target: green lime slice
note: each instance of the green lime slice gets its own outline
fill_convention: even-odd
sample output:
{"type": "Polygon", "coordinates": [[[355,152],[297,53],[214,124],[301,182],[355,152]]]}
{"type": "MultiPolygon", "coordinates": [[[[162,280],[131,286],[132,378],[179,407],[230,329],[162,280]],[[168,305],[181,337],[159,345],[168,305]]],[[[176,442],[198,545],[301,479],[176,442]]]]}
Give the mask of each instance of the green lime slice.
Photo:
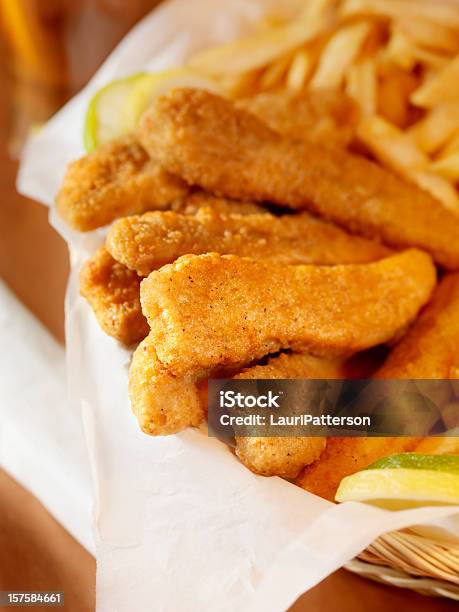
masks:
{"type": "Polygon", "coordinates": [[[179,68],[157,73],[138,73],[126,78],[116,80],[101,88],[92,98],[88,106],[85,119],[83,138],[85,147],[88,152],[92,151],[98,146],[113,139],[133,132],[137,128],[140,117],[155,97],[164,93],[174,87],[190,87],[210,90],[215,93],[219,93],[219,88],[214,81],[200,75],[188,68],[179,68]]]}
{"type": "Polygon", "coordinates": [[[94,95],[89,104],[86,114],[84,128],[84,144],[87,151],[95,149],[98,145],[118,136],[128,133],[127,118],[127,102],[138,84],[148,79],[149,75],[140,73],[127,78],[114,81],[105,86],[94,95]]]}
{"type": "Polygon", "coordinates": [[[459,504],[459,455],[430,455],[414,453],[403,453],[386,457],[377,461],[361,471],[344,478],[341,482],[335,497],[337,502],[352,501],[358,501],[370,503],[388,509],[400,509],[431,505],[459,504]]]}
{"type": "Polygon", "coordinates": [[[402,454],[393,455],[380,459],[366,468],[366,470],[379,469],[392,469],[401,468],[421,470],[427,470],[454,473],[459,473],[459,455],[429,455],[414,453],[400,453],[402,454]]]}

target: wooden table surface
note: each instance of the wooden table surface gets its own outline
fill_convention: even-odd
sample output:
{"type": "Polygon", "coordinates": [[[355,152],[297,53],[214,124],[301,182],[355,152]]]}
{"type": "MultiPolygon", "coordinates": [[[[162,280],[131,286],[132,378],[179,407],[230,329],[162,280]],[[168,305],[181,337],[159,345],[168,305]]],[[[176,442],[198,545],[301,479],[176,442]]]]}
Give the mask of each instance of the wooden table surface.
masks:
{"type": "MultiPolygon", "coordinates": [[[[95,561],[52,517],[33,496],[0,470],[0,590],[63,590],[66,598],[65,609],[71,612],[89,612],[95,609],[95,561]]],[[[64,243],[47,223],[47,209],[16,194],[14,186],[16,164],[9,159],[6,150],[9,92],[8,81],[4,73],[0,72],[0,275],[16,294],[59,340],[63,342],[63,303],[68,265],[67,253],[64,243]]],[[[419,612],[445,612],[457,610],[457,606],[452,602],[424,597],[406,590],[386,587],[363,579],[341,569],[302,597],[292,608],[295,612],[313,611],[342,612],[405,612],[410,609],[419,612]]]]}

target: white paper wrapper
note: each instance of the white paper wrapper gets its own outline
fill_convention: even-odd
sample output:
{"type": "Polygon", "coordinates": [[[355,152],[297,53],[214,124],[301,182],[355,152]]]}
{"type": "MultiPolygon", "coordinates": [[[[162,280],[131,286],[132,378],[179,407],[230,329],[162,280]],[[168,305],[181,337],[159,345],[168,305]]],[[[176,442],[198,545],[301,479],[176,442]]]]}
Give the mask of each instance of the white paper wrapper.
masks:
{"type": "Polygon", "coordinates": [[[80,543],[92,552],[94,547],[91,525],[91,484],[87,452],[78,404],[70,403],[67,397],[64,350],[44,327],[0,280],[0,335],[2,342],[0,357],[0,466],[34,494],[80,543]]]}
{"type": "MultiPolygon", "coordinates": [[[[445,539],[459,535],[459,508],[428,508],[392,513],[359,504],[335,506],[280,479],[259,477],[246,470],[223,444],[196,430],[165,438],[150,438],[140,433],[129,407],[127,392],[127,370],[131,354],[100,331],[87,304],[79,297],[77,276],[83,259],[101,242],[103,231],[80,236],[63,226],[51,210],[51,221],[69,243],[73,266],[66,300],[68,369],[72,395],[81,402],[97,493],[95,516],[98,575],[97,599],[100,612],[201,610],[281,612],[298,597],[367,546],[379,534],[409,525],[437,522],[445,539]]],[[[22,193],[51,205],[67,162],[82,154],[82,124],[87,101],[96,88],[112,79],[146,69],[159,69],[178,65],[191,53],[210,44],[231,39],[244,32],[270,7],[279,5],[278,0],[172,0],[147,18],[127,36],[85,90],[60,111],[28,145],[20,171],[19,188],[22,193]]]]}

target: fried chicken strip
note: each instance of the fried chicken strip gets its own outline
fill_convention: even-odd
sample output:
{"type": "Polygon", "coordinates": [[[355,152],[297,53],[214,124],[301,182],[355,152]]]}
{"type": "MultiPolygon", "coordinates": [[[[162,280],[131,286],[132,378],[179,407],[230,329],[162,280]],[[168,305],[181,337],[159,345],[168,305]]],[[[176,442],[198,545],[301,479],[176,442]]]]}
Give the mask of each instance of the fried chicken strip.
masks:
{"type": "Polygon", "coordinates": [[[363,469],[380,458],[393,454],[412,451],[419,442],[421,438],[398,437],[394,438],[388,437],[349,437],[345,438],[328,438],[326,448],[318,460],[306,467],[297,480],[297,484],[306,490],[333,502],[339,484],[344,477],[363,469]]]}
{"type": "MultiPolygon", "coordinates": [[[[248,436],[244,437],[236,437],[236,454],[243,464],[255,473],[266,476],[271,476],[275,475],[286,478],[295,478],[302,469],[319,458],[326,445],[326,438],[320,437],[259,437],[248,436]]],[[[266,365],[258,365],[247,369],[233,378],[237,379],[323,379],[344,378],[343,362],[339,360],[329,360],[317,358],[307,354],[283,354],[270,359],[266,365]]]]}
{"type": "Polygon", "coordinates": [[[211,368],[195,373],[190,373],[182,377],[175,377],[159,360],[155,348],[154,340],[150,334],[140,343],[134,352],[129,372],[129,392],[132,409],[137,418],[143,432],[152,435],[168,435],[177,433],[188,427],[198,427],[205,418],[207,410],[207,379],[212,378],[229,378],[235,375],[238,370],[231,368],[211,368]]]}
{"type": "Polygon", "coordinates": [[[444,208],[427,193],[395,176],[371,161],[338,148],[331,150],[313,143],[297,143],[276,133],[254,115],[236,107],[232,102],[201,90],[176,89],[158,99],[141,120],[139,138],[145,148],[170,172],[183,178],[191,185],[198,185],[208,191],[231,198],[270,202],[295,209],[307,209],[355,233],[378,239],[393,247],[415,246],[430,252],[438,263],[449,269],[459,269],[459,217],[444,208]]]}
{"type": "Polygon", "coordinates": [[[116,218],[153,209],[167,209],[170,204],[186,195],[188,188],[182,180],[168,173],[157,162],[152,160],[134,136],[125,136],[99,147],[93,152],[70,164],[56,200],[57,210],[70,226],[80,231],[89,231],[108,224],[116,218]]]}
{"type": "MultiPolygon", "coordinates": [[[[151,336],[147,336],[139,345],[134,353],[129,372],[129,392],[133,411],[143,432],[152,435],[170,435],[191,426],[199,426],[205,415],[205,402],[200,394],[196,375],[190,374],[183,377],[176,377],[167,370],[158,359],[154,346],[154,342],[151,336]]],[[[203,372],[201,378],[207,374],[203,372]]]]}
{"type": "Polygon", "coordinates": [[[218,252],[222,254],[234,254],[282,264],[329,264],[362,263],[376,260],[389,254],[389,250],[375,242],[350,235],[337,227],[312,217],[307,213],[277,217],[268,213],[247,215],[220,213],[211,208],[201,208],[195,216],[186,216],[171,212],[151,212],[118,220],[109,231],[106,243],[107,248],[114,258],[144,277],[162,265],[172,262],[180,256],[186,254],[200,254],[208,252],[218,252]]]}
{"type": "Polygon", "coordinates": [[[447,379],[454,378],[456,368],[459,368],[459,274],[452,274],[444,277],[434,292],[432,300],[427,306],[405,336],[391,352],[381,369],[375,374],[376,378],[393,379],[447,379]]]}
{"type": "Polygon", "coordinates": [[[429,256],[419,251],[411,250],[381,260],[376,263],[329,267],[313,266],[281,266],[228,255],[209,254],[184,256],[155,272],[143,281],[141,288],[142,309],[149,322],[152,336],[160,361],[177,376],[217,366],[242,366],[268,354],[289,348],[297,352],[310,352],[320,355],[347,355],[390,340],[415,318],[418,311],[428,300],[435,284],[435,269],[429,256]]]}
{"type": "MultiPolygon", "coordinates": [[[[445,276],[436,289],[432,299],[404,337],[392,351],[384,364],[374,376],[380,379],[450,379],[454,374],[454,368],[459,367],[459,274],[445,276]]],[[[374,461],[389,454],[412,451],[430,453],[459,452],[458,438],[426,438],[422,441],[416,437],[388,438],[363,438],[329,438],[327,449],[319,461],[307,468],[299,479],[299,483],[302,487],[319,495],[333,498],[341,478],[362,469],[374,461]]]]}
{"type": "MultiPolygon", "coordinates": [[[[142,313],[140,301],[140,284],[142,277],[131,271],[121,262],[112,257],[106,248],[102,248],[93,255],[83,268],[81,276],[81,294],[87,298],[95,313],[97,319],[103,330],[108,334],[124,344],[132,344],[140,342],[149,333],[149,328],[145,318],[142,313]]],[[[190,196],[174,206],[184,214],[194,215],[201,209],[211,206],[212,210],[226,212],[238,211],[238,214],[260,213],[264,210],[258,205],[247,203],[241,203],[215,198],[199,193],[190,196]]]]}
{"type": "Polygon", "coordinates": [[[148,333],[149,327],[145,318],[142,313],[139,296],[141,278],[135,273],[113,259],[103,246],[83,266],[80,275],[80,294],[88,300],[102,329],[109,335],[127,345],[136,343],[143,339],[148,333]]]}
{"type": "Polygon", "coordinates": [[[263,93],[249,98],[235,101],[236,106],[250,112],[258,117],[273,130],[278,133],[298,141],[315,142],[327,146],[339,146],[344,147],[349,144],[355,132],[359,116],[359,111],[353,100],[343,93],[336,89],[318,89],[316,90],[304,90],[300,92],[293,92],[289,90],[263,93]]]}

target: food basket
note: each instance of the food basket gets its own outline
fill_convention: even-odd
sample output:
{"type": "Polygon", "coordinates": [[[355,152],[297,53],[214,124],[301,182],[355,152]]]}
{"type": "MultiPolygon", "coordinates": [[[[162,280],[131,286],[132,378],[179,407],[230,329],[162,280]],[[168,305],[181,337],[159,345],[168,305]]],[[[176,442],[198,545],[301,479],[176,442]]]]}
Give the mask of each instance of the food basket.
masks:
{"type": "Polygon", "coordinates": [[[379,537],[364,551],[356,558],[345,565],[346,569],[367,578],[392,586],[412,589],[424,595],[444,597],[459,601],[459,546],[420,536],[407,529],[389,533],[379,537]]]}
{"type": "MultiPolygon", "coordinates": [[[[79,269],[100,244],[100,235],[87,237],[73,234],[52,211],[52,220],[59,232],[68,239],[72,252],[72,274],[67,297],[68,356],[70,384],[78,401],[82,399],[91,455],[98,481],[98,590],[105,609],[131,610],[134,584],[138,610],[151,608],[151,592],[155,592],[157,608],[176,609],[182,607],[181,593],[194,593],[190,605],[204,610],[202,598],[214,603],[216,596],[228,603],[227,609],[244,609],[256,596],[256,609],[287,609],[296,598],[352,558],[344,567],[367,578],[431,595],[459,599],[459,546],[402,527],[427,524],[457,511],[457,507],[414,508],[401,515],[360,503],[333,506],[279,478],[258,478],[240,466],[226,447],[188,428],[179,436],[159,436],[155,445],[138,431],[126,406],[126,368],[131,359],[130,350],[117,347],[102,333],[86,303],[80,298],[79,269]],[[195,582],[209,571],[214,577],[203,594],[195,592],[195,582]],[[188,511],[175,513],[174,530],[163,528],[170,520],[171,510],[185,505],[188,511]],[[209,452],[215,453],[218,470],[207,459],[209,452]],[[354,521],[359,530],[342,530],[354,521]],[[229,525],[221,519],[233,515],[229,525]],[[214,546],[217,531],[219,546],[214,546]]],[[[83,93],[35,137],[29,147],[20,178],[21,192],[50,203],[58,189],[65,163],[82,154],[81,131],[97,140],[102,134],[88,108],[105,117],[105,109],[124,95],[130,105],[136,93],[136,112],[156,94],[171,86],[213,90],[215,77],[228,98],[241,98],[241,105],[257,93],[267,94],[273,85],[296,92],[307,87],[320,45],[310,49],[301,36],[328,35],[328,20],[325,29],[305,12],[300,21],[286,22],[275,18],[260,22],[261,50],[266,53],[266,41],[274,27],[276,44],[263,59],[263,67],[243,64],[256,44],[250,39],[219,48],[212,11],[196,11],[198,24],[192,27],[182,1],[177,0],[139,26],[112,56],[83,93]],[[222,53],[233,61],[229,75],[221,78],[222,53]],[[75,126],[69,142],[63,140],[68,125],[75,126]],[[50,161],[59,150],[59,173],[50,161]],[[189,40],[182,37],[183,31],[197,32],[189,40]],[[165,32],[164,37],[151,35],[155,31],[165,32]],[[279,40],[287,45],[279,52],[279,40]]],[[[358,126],[350,105],[336,109],[332,99],[322,98],[311,106],[308,127],[320,140],[337,138],[343,147],[356,129],[368,155],[406,181],[442,191],[437,197],[448,207],[459,206],[459,193],[445,177],[400,164],[399,150],[414,146],[402,129],[366,109],[358,126]],[[323,121],[316,118],[318,107],[323,114],[323,99],[331,106],[323,121]]],[[[373,21],[355,26],[353,18],[343,31],[348,45],[347,68],[342,67],[342,31],[329,50],[313,83],[321,88],[336,86],[335,65],[341,65],[339,81],[353,97],[375,107],[369,61],[354,62],[358,47],[367,53],[385,41],[373,27],[373,21]],[[330,52],[341,60],[330,62],[330,52]]],[[[115,113],[110,138],[129,135],[117,131],[122,124],[115,113]]],[[[430,53],[421,53],[422,62],[444,61],[430,53]]],[[[221,0],[207,3],[219,13],[221,0]]],[[[434,159],[420,152],[429,169],[434,159]]],[[[260,10],[251,16],[251,22],[265,14],[260,10]]],[[[317,10],[329,4],[317,0],[317,10]]],[[[240,13],[247,19],[243,0],[240,13]]],[[[383,14],[384,29],[390,20],[383,14]]],[[[260,7],[266,0],[252,2],[260,7]]]]}

